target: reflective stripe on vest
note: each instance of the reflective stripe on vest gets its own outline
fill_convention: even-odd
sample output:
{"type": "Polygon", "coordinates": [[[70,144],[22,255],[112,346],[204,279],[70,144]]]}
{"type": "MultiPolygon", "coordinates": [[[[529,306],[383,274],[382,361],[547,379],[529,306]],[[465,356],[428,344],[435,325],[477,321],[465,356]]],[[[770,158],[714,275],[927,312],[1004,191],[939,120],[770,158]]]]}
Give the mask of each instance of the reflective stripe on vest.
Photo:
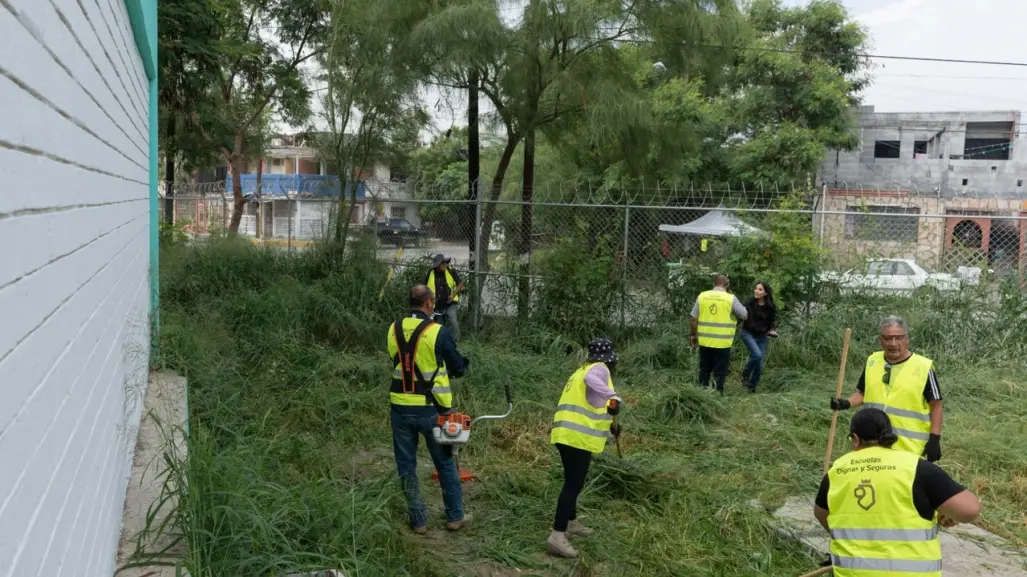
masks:
{"type": "Polygon", "coordinates": [[[831,557],[836,577],[874,577],[885,574],[889,577],[941,575],[942,559],[937,519],[927,520],[920,517],[913,501],[912,489],[919,458],[907,452],[879,447],[869,448],[851,452],[836,460],[829,471],[828,514],[827,522],[831,533],[831,557]]]}
{"type": "MultiPolygon", "coordinates": [[[[606,408],[596,409],[587,400],[585,376],[590,369],[599,363],[588,363],[580,368],[571,375],[566,383],[554,415],[550,442],[554,444],[558,443],[595,453],[602,452],[610,435],[612,417],[607,413],[606,408]]],[[[612,379],[608,379],[607,384],[612,392],[613,388],[612,379]]]]}
{"type": "MultiPolygon", "coordinates": [[[[454,292],[457,285],[453,276],[447,267],[445,274],[445,281],[453,298],[453,302],[455,303],[459,302],[460,296],[454,292]]],[[[435,276],[436,269],[432,268],[429,274],[427,286],[434,292],[436,291],[435,276]]]]}
{"type": "Polygon", "coordinates": [[[930,407],[923,395],[924,387],[933,364],[931,360],[920,355],[914,354],[904,362],[891,366],[890,384],[884,384],[883,378],[888,364],[884,357],[884,353],[879,351],[869,356],[866,363],[865,378],[864,406],[879,408],[888,414],[894,431],[899,436],[899,440],[892,448],[921,456],[930,436],[930,407]]]}
{"type": "MultiPolygon", "coordinates": [[[[452,407],[452,390],[446,366],[435,357],[435,346],[441,326],[432,322],[423,332],[415,352],[415,365],[426,380],[430,380],[434,385],[431,389],[431,393],[440,406],[447,409],[452,407]]],[[[397,364],[394,368],[390,390],[390,402],[395,405],[410,406],[432,406],[431,402],[422,391],[404,391],[402,366],[397,364]]],[[[402,319],[403,339],[410,339],[415,329],[424,321],[420,318],[412,316],[402,319]]],[[[399,351],[394,332],[394,325],[389,326],[387,340],[389,357],[395,359],[399,351]]]]}
{"type": "Polygon", "coordinates": [[[726,291],[709,290],[700,294],[698,298],[698,309],[697,330],[698,344],[703,347],[723,349],[732,347],[737,324],[734,319],[733,310],[734,296],[726,291]]]}

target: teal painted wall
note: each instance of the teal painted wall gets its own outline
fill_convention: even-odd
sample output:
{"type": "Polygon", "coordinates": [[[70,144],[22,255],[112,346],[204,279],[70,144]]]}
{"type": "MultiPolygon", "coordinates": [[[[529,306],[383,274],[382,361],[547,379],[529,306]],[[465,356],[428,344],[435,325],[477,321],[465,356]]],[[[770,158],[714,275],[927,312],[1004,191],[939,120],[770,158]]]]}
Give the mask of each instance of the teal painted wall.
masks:
{"type": "Polygon", "coordinates": [[[159,327],[159,251],[158,242],[159,234],[158,211],[158,101],[157,78],[158,45],[157,36],[157,0],[124,0],[129,15],[135,42],[142,60],[149,83],[149,130],[150,242],[150,311],[152,326],[151,348],[155,346],[159,327]]]}

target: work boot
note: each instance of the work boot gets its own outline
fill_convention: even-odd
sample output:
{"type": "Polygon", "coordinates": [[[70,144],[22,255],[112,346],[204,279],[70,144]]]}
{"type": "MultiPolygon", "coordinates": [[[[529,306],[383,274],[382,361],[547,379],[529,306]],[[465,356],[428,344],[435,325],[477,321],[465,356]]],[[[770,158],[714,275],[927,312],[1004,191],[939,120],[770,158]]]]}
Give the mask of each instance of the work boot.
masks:
{"type": "Polygon", "coordinates": [[[594,534],[594,530],[583,525],[579,520],[575,519],[570,521],[568,525],[567,535],[570,537],[588,537],[594,534]]]}
{"type": "Polygon", "coordinates": [[[416,527],[412,527],[412,531],[416,534],[420,535],[424,535],[426,532],[426,526],[420,526],[416,527]]]}
{"type": "Polygon", "coordinates": [[[447,522],[446,526],[447,530],[454,531],[458,531],[471,523],[473,519],[473,515],[470,513],[465,513],[462,519],[455,521],[447,522]]]}
{"type": "Polygon", "coordinates": [[[547,549],[549,553],[555,556],[566,558],[574,558],[578,557],[578,552],[572,547],[567,538],[567,533],[553,530],[547,541],[547,549]]]}

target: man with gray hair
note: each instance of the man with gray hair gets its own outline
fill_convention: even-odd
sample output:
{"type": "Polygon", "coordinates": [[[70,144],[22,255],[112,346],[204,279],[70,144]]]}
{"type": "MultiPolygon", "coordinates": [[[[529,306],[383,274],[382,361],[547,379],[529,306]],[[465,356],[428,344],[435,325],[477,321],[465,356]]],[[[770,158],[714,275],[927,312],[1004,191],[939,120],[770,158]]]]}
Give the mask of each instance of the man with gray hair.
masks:
{"type": "Polygon", "coordinates": [[[883,350],[870,355],[857,385],[857,391],[847,399],[831,398],[831,409],[843,410],[864,405],[881,409],[887,414],[899,439],[893,448],[926,457],[931,463],[941,458],[940,441],[943,417],[942,398],[932,360],[908,350],[910,337],[907,322],[900,317],[890,315],[880,323],[879,342],[883,350]]]}

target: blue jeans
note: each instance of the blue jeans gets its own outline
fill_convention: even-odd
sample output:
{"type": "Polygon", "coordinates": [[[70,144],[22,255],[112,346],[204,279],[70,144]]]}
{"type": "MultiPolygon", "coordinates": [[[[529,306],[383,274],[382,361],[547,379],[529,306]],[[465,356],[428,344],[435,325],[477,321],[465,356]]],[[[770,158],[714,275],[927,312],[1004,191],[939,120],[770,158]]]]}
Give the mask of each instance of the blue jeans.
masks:
{"type": "Polygon", "coordinates": [[[753,390],[758,386],[762,373],[766,353],[767,339],[767,335],[755,335],[745,330],[740,330],[740,336],[742,341],[749,350],[749,358],[747,363],[743,370],[742,375],[743,379],[748,379],[748,387],[753,390]]]}
{"type": "Polygon", "coordinates": [[[437,421],[438,413],[434,407],[411,407],[391,405],[391,424],[393,432],[394,452],[398,474],[406,497],[412,527],[424,527],[428,522],[428,509],[421,497],[416,471],[418,443],[419,435],[424,437],[430,455],[439,474],[447,521],[458,521],[464,518],[462,507],[462,490],[455,461],[443,447],[435,443],[432,436],[432,428],[437,421]]]}

